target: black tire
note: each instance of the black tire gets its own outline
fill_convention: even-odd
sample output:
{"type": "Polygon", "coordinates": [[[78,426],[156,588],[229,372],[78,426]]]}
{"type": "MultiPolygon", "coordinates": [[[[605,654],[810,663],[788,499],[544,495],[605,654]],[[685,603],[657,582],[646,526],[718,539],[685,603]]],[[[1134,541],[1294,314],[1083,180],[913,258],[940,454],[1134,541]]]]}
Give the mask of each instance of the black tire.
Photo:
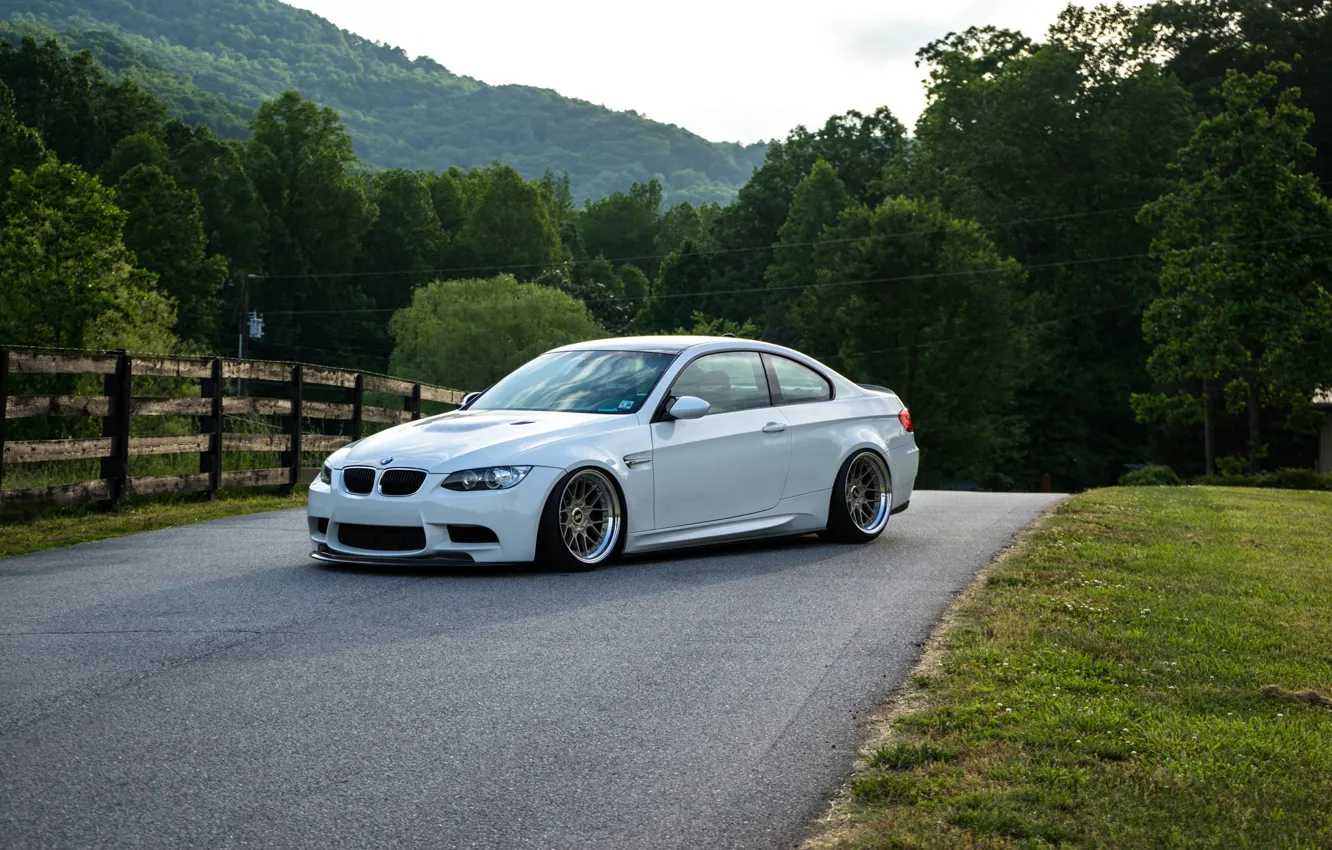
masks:
{"type": "MultiPolygon", "coordinates": [[[[871,450],[862,450],[852,454],[839,468],[831,494],[826,538],[837,542],[848,543],[866,543],[877,538],[887,526],[891,511],[892,494],[890,473],[882,456],[871,450]],[[849,485],[848,480],[854,465],[859,471],[863,469],[863,464],[871,464],[880,471],[882,478],[881,503],[876,506],[870,515],[867,509],[854,517],[848,498],[848,485],[854,488],[863,486],[863,478],[849,485]]],[[[858,500],[858,495],[853,495],[852,501],[858,500]]]]}
{"type": "Polygon", "coordinates": [[[564,572],[592,570],[611,562],[618,556],[624,545],[625,514],[622,496],[609,474],[593,466],[570,471],[558,481],[547,500],[539,520],[537,547],[537,562],[550,569],[564,572]],[[585,534],[575,534],[573,544],[566,540],[565,525],[576,526],[579,520],[577,515],[562,516],[561,505],[569,495],[577,496],[578,487],[593,483],[601,497],[608,500],[610,516],[606,516],[597,508],[589,508],[583,528],[593,530],[585,534]],[[612,536],[607,546],[604,538],[591,539],[595,524],[604,516],[612,536]],[[594,544],[590,550],[578,551],[583,542],[594,544]]]}

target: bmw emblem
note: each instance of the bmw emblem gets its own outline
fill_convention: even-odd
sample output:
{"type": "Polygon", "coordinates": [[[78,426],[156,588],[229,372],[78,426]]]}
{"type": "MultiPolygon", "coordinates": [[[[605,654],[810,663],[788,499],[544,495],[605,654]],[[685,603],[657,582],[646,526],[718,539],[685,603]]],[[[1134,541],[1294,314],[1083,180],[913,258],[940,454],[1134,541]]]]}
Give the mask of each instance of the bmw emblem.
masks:
{"type": "Polygon", "coordinates": [[[391,456],[380,459],[381,465],[387,465],[391,463],[395,459],[391,456]]]}

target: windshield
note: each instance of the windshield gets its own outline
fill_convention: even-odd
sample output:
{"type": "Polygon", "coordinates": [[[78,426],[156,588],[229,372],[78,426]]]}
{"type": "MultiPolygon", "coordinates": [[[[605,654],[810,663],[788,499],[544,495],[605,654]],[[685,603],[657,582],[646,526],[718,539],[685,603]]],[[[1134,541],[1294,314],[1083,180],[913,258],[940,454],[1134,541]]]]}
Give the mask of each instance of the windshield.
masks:
{"type": "Polygon", "coordinates": [[[564,411],[610,414],[624,414],[637,412],[675,355],[657,352],[635,351],[563,351],[541,355],[508,375],[488,390],[470,406],[471,410],[519,410],[564,411]]]}

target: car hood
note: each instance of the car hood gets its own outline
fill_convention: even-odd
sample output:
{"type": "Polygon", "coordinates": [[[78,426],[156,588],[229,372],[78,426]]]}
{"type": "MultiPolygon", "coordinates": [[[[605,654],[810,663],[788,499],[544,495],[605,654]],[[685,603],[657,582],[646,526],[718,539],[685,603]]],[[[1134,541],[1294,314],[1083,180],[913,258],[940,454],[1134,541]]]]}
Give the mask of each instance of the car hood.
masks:
{"type": "Polygon", "coordinates": [[[488,411],[456,411],[387,429],[335,452],[329,459],[330,465],[340,468],[350,465],[413,467],[435,472],[448,472],[491,465],[542,465],[539,450],[550,443],[586,435],[603,433],[637,423],[636,416],[534,411],[488,411]]]}

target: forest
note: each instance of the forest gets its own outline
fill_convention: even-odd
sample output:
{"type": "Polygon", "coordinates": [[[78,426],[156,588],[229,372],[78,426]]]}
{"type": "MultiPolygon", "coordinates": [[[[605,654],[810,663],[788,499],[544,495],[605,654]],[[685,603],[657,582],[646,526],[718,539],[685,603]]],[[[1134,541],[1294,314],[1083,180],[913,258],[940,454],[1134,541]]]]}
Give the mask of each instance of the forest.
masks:
{"type": "Polygon", "coordinates": [[[292,89],[266,101],[247,119],[243,138],[223,138],[126,77],[107,74],[91,54],[32,37],[0,42],[0,345],[234,354],[246,310],[264,315],[264,338],[249,342],[248,356],[368,369],[465,389],[481,388],[537,352],[571,340],[638,332],[737,333],[795,346],[856,380],[893,387],[912,409],[923,454],[921,485],[1033,490],[1045,474],[1058,490],[1112,483],[1131,466],[1158,461],[1190,474],[1310,465],[1314,435],[1313,393],[1332,384],[1332,207],[1324,194],[1332,169],[1332,98],[1332,2],[1192,0],[1133,7],[1067,8],[1044,36],[973,27],[922,47],[917,58],[928,76],[928,106],[911,131],[886,109],[842,114],[773,143],[731,203],[670,202],[660,180],[631,181],[597,200],[581,201],[565,172],[526,177],[500,154],[483,166],[369,169],[355,153],[355,134],[336,111],[292,89]]]}
{"type": "Polygon", "coordinates": [[[363,39],[312,13],[272,0],[10,0],[4,4],[10,33],[40,38],[58,36],[68,49],[89,49],[108,72],[133,81],[172,107],[172,116],[208,125],[223,138],[243,138],[248,118],[262,102],[291,90],[338,111],[352,135],[359,161],[377,168],[437,169],[444,165],[485,166],[497,158],[530,179],[546,172],[568,173],[576,200],[602,197],[636,182],[659,179],[669,201],[730,201],[763,156],[766,144],[713,143],[681,128],[563,96],[551,90],[517,85],[492,86],[454,73],[428,57],[409,58],[401,49],[363,39]]]}

